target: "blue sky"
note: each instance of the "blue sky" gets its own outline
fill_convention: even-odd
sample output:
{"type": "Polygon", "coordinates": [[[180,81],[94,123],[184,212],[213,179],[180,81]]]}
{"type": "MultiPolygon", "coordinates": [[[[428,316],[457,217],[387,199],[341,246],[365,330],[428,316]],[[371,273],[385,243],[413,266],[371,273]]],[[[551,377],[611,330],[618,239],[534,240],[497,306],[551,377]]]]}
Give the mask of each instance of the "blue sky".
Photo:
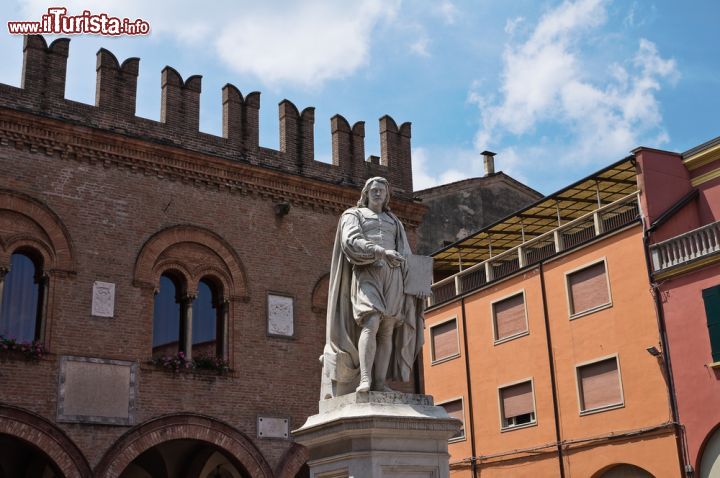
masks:
{"type": "MultiPolygon", "coordinates": [[[[243,92],[261,91],[261,146],[278,148],[277,103],[286,98],[301,108],[315,106],[316,159],[330,161],[330,118],[338,112],[351,122],[366,121],[366,154],[379,154],[378,118],[387,113],[398,122],[413,122],[414,183],[417,189],[484,174],[480,152],[487,149],[497,152],[496,167],[544,193],[550,193],[628,154],[633,147],[644,146],[681,152],[720,135],[720,28],[720,4],[717,0],[665,1],[598,0],[552,1],[443,0],[427,1],[376,0],[332,1],[198,1],[90,0],[81,1],[5,0],[1,20],[38,20],[49,6],[63,6],[76,15],[83,10],[149,21],[152,32],[144,37],[71,36],[66,98],[94,103],[96,50],[105,46],[121,60],[140,56],[137,115],[157,119],[160,114],[160,73],[165,64],[176,68],[184,78],[202,74],[201,131],[221,134],[221,86],[230,82],[243,92]]],[[[23,40],[5,33],[0,36],[0,82],[19,86],[23,40]]]]}

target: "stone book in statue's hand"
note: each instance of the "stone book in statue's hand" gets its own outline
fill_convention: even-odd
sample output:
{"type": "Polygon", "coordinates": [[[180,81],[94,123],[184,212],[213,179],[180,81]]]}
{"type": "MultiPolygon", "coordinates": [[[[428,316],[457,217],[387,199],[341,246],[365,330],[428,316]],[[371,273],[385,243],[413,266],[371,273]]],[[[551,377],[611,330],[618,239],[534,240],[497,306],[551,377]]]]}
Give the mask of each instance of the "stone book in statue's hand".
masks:
{"type": "Polygon", "coordinates": [[[429,296],[433,293],[431,287],[432,282],[433,258],[429,256],[419,255],[410,255],[406,257],[404,283],[404,294],[416,296],[418,295],[429,296]]]}

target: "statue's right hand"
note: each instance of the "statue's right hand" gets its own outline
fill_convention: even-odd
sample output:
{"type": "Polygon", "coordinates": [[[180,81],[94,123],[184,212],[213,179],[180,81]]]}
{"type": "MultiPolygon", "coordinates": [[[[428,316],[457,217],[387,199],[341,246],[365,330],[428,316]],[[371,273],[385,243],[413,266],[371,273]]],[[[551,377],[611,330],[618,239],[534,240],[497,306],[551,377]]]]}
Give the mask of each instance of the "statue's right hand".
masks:
{"type": "Polygon", "coordinates": [[[385,258],[388,263],[391,267],[397,267],[401,265],[401,263],[405,261],[405,258],[398,252],[394,250],[385,250],[385,258]]]}

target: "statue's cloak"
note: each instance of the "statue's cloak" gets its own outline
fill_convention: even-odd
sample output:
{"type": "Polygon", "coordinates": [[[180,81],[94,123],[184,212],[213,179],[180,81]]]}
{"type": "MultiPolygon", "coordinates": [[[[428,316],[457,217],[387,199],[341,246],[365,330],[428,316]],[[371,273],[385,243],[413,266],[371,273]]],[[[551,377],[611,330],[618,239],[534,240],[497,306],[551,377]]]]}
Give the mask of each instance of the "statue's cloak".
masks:
{"type": "MultiPolygon", "coordinates": [[[[353,315],[351,284],[354,265],[362,266],[371,264],[376,261],[375,255],[363,248],[355,247],[353,242],[346,239],[354,234],[362,234],[362,230],[345,229],[345,239],[343,239],[343,229],[352,214],[359,223],[362,219],[358,208],[352,208],[345,211],[341,217],[337,230],[334,244],[329,283],[327,315],[326,342],[322,358],[323,364],[323,383],[321,398],[326,398],[352,392],[359,382],[360,367],[359,363],[358,340],[362,328],[356,321],[353,315]]],[[[410,375],[414,363],[422,347],[424,339],[423,321],[424,309],[424,301],[413,296],[405,295],[401,317],[397,323],[393,335],[393,350],[388,371],[387,379],[408,382],[410,375]]],[[[385,211],[395,222],[397,227],[396,242],[396,250],[404,256],[410,255],[411,251],[403,225],[395,215],[385,211]]],[[[407,273],[403,266],[403,274],[407,273]]]]}

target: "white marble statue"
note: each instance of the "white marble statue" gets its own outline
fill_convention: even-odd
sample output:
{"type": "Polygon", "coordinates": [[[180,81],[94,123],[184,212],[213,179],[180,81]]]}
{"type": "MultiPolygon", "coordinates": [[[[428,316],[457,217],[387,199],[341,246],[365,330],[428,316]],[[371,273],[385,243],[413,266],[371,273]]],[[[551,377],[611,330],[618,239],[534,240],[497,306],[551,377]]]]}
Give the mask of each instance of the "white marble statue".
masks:
{"type": "Polygon", "coordinates": [[[381,177],[373,177],[366,182],[357,206],[346,210],[341,216],[337,230],[332,260],[328,299],[326,342],[323,355],[323,382],[321,398],[329,398],[353,392],[392,391],[385,385],[386,379],[409,381],[413,364],[423,344],[423,328],[424,294],[408,295],[404,292],[404,277],[407,273],[406,258],[411,252],[403,225],[389,209],[390,187],[387,180],[381,177]]]}

